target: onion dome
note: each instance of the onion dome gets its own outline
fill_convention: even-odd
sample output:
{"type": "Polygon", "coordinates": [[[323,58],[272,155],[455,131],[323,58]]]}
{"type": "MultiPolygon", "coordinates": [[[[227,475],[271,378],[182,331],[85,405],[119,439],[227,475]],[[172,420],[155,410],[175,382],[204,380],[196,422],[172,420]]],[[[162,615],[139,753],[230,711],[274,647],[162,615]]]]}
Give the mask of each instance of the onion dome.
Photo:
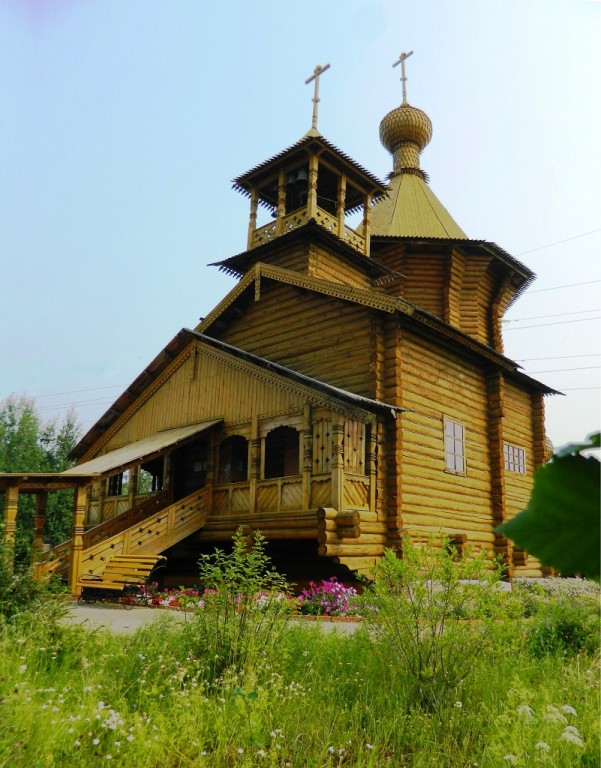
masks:
{"type": "Polygon", "coordinates": [[[394,165],[391,177],[401,173],[412,173],[426,179],[424,172],[420,170],[419,155],[432,138],[432,124],[426,113],[404,102],[400,106],[394,109],[385,116],[380,124],[380,138],[383,145],[393,156],[394,165]]]}

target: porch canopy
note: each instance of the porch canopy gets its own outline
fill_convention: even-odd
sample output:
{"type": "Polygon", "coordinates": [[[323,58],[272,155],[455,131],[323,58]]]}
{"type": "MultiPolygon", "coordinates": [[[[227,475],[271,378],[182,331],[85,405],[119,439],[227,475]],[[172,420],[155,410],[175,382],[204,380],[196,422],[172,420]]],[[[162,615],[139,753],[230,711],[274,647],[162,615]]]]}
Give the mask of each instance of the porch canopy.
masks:
{"type": "Polygon", "coordinates": [[[164,430],[126,445],[78,465],[60,474],[64,476],[83,474],[100,475],[135,464],[142,459],[150,460],[164,453],[168,448],[172,448],[181,443],[186,442],[222,422],[224,419],[216,419],[164,430]]]}

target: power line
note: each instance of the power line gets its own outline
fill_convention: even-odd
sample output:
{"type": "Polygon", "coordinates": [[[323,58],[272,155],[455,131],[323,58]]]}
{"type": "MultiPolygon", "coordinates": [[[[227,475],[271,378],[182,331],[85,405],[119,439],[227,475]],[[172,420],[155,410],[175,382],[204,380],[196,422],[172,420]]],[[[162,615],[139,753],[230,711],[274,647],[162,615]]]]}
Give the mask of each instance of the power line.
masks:
{"type": "Polygon", "coordinates": [[[535,374],[554,372],[565,372],[585,370],[599,369],[601,366],[588,366],[586,367],[581,367],[565,369],[548,369],[546,370],[532,371],[528,373],[535,374]]]}
{"type": "Polygon", "coordinates": [[[601,353],[597,352],[592,354],[571,355],[561,356],[543,357],[533,358],[520,358],[515,360],[515,362],[525,362],[545,360],[554,360],[575,358],[590,357],[597,357],[601,355],[601,353]]]}
{"type": "Polygon", "coordinates": [[[506,332],[514,330],[521,330],[531,328],[535,328],[551,326],[561,324],[566,324],[578,322],[582,322],[601,319],[601,315],[596,317],[588,318],[582,318],[571,320],[567,320],[548,323],[517,327],[508,328],[504,329],[506,332]]]}
{"type": "Polygon", "coordinates": [[[558,241],[545,245],[523,252],[516,254],[516,256],[522,256],[528,254],[560,244],[584,237],[594,234],[601,231],[601,229],[596,229],[591,231],[583,233],[558,241]]]}
{"type": "Polygon", "coordinates": [[[562,387],[562,391],[566,391],[587,390],[597,390],[601,389],[601,386],[595,386],[591,387],[569,387],[571,388],[562,387]]]}
{"type": "Polygon", "coordinates": [[[540,292],[555,290],[593,284],[601,282],[601,278],[596,280],[589,281],[573,284],[569,284],[558,286],[546,288],[538,289],[533,291],[529,291],[527,295],[529,295],[540,292]]]}
{"type": "Polygon", "coordinates": [[[77,394],[87,392],[98,391],[117,388],[121,388],[126,385],[110,385],[112,386],[99,387],[87,389],[83,389],[64,392],[50,393],[42,395],[38,395],[32,396],[35,400],[39,399],[56,396],[60,396],[72,394],[77,394]]]}
{"type": "Polygon", "coordinates": [[[543,319],[549,317],[554,317],[570,315],[575,314],[583,314],[592,312],[601,311],[601,307],[589,310],[583,310],[551,314],[539,316],[534,316],[522,318],[503,319],[501,322],[504,323],[510,323],[523,321],[537,319],[543,319]]]}

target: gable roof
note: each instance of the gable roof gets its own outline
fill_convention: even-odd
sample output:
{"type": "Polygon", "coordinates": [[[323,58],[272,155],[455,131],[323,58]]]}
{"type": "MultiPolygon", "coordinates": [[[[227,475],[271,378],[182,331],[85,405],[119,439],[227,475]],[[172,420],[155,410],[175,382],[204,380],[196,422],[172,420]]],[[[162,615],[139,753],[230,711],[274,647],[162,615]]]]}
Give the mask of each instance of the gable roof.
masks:
{"type": "MultiPolygon", "coordinates": [[[[192,341],[196,340],[227,356],[231,359],[240,361],[241,365],[249,365],[268,373],[272,377],[278,377],[325,396],[329,400],[351,408],[393,417],[403,409],[384,402],[364,397],[333,386],[280,365],[193,330],[182,329],[104,414],[88,431],[71,452],[71,457],[78,458],[84,456],[101,437],[108,431],[136,400],[143,396],[145,392],[192,341]]],[[[73,468],[78,471],[83,464],[73,468]]],[[[188,425],[195,428],[199,425],[188,425]]]]}

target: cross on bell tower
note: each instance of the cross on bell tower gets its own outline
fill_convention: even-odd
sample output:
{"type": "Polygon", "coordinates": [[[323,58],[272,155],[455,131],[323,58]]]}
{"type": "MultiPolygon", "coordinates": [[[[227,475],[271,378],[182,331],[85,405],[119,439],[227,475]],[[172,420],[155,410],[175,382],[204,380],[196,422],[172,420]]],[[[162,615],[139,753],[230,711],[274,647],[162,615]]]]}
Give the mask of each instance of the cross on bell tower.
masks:
{"type": "Polygon", "coordinates": [[[318,65],[316,66],[312,75],[304,83],[308,84],[314,80],[314,93],[313,100],[312,129],[317,129],[317,125],[319,96],[319,76],[331,67],[329,63],[324,66],[318,65]]]}

